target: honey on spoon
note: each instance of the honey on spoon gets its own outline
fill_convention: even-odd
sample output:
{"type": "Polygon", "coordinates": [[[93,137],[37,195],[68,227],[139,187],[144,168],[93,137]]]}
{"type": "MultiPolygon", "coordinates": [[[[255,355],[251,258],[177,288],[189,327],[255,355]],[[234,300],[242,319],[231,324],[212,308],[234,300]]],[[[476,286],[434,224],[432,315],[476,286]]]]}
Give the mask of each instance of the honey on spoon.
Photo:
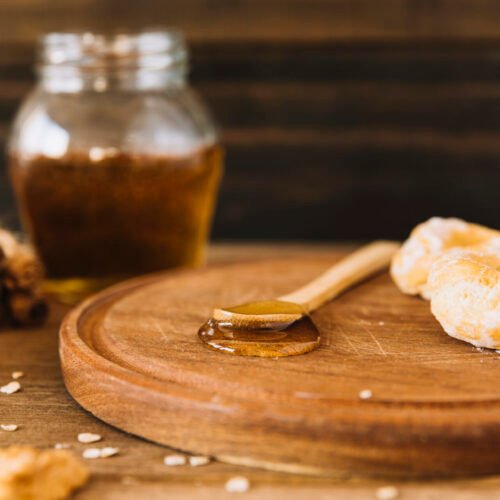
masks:
{"type": "Polygon", "coordinates": [[[280,357],[307,353],[319,346],[321,335],[308,315],[313,311],[351,286],[388,266],[399,245],[394,242],[378,241],[365,246],[351,254],[331,267],[321,275],[297,290],[272,300],[253,302],[234,306],[214,309],[211,319],[202,325],[198,333],[200,339],[209,348],[234,355],[268,357],[280,357]]]}

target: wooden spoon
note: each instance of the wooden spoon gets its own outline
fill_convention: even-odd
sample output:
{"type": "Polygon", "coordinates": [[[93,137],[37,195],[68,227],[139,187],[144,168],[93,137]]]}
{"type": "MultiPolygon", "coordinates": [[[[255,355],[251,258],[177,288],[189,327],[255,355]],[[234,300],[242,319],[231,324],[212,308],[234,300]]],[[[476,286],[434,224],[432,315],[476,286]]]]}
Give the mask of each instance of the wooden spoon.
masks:
{"type": "Polygon", "coordinates": [[[247,303],[235,306],[214,309],[213,318],[219,326],[245,330],[282,330],[302,317],[307,315],[351,286],[388,266],[392,257],[399,248],[399,244],[395,242],[383,241],[377,241],[361,248],[334,265],[321,275],[297,290],[272,300],[247,303]]]}

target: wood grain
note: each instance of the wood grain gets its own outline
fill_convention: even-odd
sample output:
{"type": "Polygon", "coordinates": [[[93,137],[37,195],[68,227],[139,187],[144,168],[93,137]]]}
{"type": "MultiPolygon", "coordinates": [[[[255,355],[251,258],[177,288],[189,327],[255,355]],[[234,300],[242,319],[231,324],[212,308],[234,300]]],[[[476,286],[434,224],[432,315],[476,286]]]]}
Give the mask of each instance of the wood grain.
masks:
{"type": "Polygon", "coordinates": [[[430,2],[406,0],[380,0],[376,6],[369,0],[287,0],[242,0],[235,2],[224,0],[186,0],[182,2],[168,2],[150,1],[140,3],[130,0],[52,0],[48,11],[47,3],[37,0],[3,0],[0,7],[0,17],[9,19],[1,32],[0,41],[32,39],[38,32],[59,29],[69,26],[73,28],[85,28],[89,25],[104,29],[120,26],[135,28],[152,24],[171,24],[172,20],[194,38],[211,39],[229,38],[233,39],[302,40],[347,40],[386,39],[421,40],[450,38],[469,39],[481,37],[498,39],[498,29],[500,25],[500,8],[495,0],[479,0],[460,2],[441,0],[430,2]]]}
{"type": "Polygon", "coordinates": [[[67,318],[61,329],[61,361],[68,390],[83,407],[115,426],[151,440],[193,452],[211,454],[224,461],[304,473],[370,475],[389,477],[432,477],[499,473],[500,397],[495,375],[500,369],[498,353],[480,351],[445,335],[432,317],[426,302],[399,294],[386,273],[363,284],[312,314],[323,340],[319,349],[307,355],[281,359],[241,358],[208,351],[198,340],[195,332],[216,305],[257,300],[278,295],[303,284],[327,268],[334,260],[331,254],[317,258],[241,264],[202,271],[153,276],[117,286],[78,307],[67,318]],[[367,388],[374,392],[370,401],[360,400],[358,393],[367,388]]]}
{"type": "Polygon", "coordinates": [[[133,0],[51,0],[49,14],[46,3],[41,0],[3,0],[0,6],[0,18],[9,19],[4,25],[0,37],[1,41],[32,39],[40,32],[68,28],[86,28],[93,25],[103,30],[118,27],[135,28],[153,24],[176,24],[188,33],[192,39],[215,40],[225,38],[240,40],[259,38],[269,40],[408,40],[497,38],[500,24],[500,8],[495,0],[473,0],[458,2],[451,0],[420,1],[408,0],[380,0],[376,5],[370,0],[286,0],[241,0],[234,2],[227,0],[185,0],[181,2],[149,1],[141,4],[133,0]]]}
{"type": "MultiPolygon", "coordinates": [[[[256,40],[251,42],[197,42],[193,44],[192,81],[207,100],[221,126],[223,142],[227,149],[226,168],[214,229],[215,238],[399,238],[406,237],[408,228],[433,215],[453,215],[495,226],[499,205],[496,187],[500,181],[500,123],[499,46],[496,42],[461,45],[433,44],[408,44],[266,43],[256,40]]],[[[33,48],[28,44],[10,43],[0,55],[0,148],[4,148],[10,121],[22,97],[32,85],[33,48]]],[[[18,225],[11,193],[3,166],[0,170],[0,211],[2,221],[14,226],[18,225]]]]}
{"type": "MultiPolygon", "coordinates": [[[[191,80],[208,102],[222,130],[227,152],[227,166],[214,232],[216,238],[275,238],[290,239],[401,238],[416,224],[430,215],[455,215],[493,226],[497,225],[500,145],[500,6],[493,0],[467,0],[463,1],[367,0],[188,0],[181,2],[117,0],[6,0],[0,3],[0,149],[4,150],[7,131],[20,101],[33,84],[34,43],[37,35],[48,30],[86,28],[109,30],[119,27],[140,28],[152,24],[174,24],[185,31],[192,51],[191,80]]],[[[19,228],[3,157],[0,161],[0,221],[19,228]]]]}
{"type": "MultiPolygon", "coordinates": [[[[194,498],[223,499],[235,497],[224,490],[225,480],[236,475],[244,475],[251,480],[251,488],[246,497],[253,499],[294,499],[313,498],[322,499],[341,498],[363,500],[374,499],[376,487],[387,485],[386,481],[371,481],[338,480],[271,472],[214,462],[206,467],[193,468],[185,467],[169,468],[162,465],[162,457],[173,451],[134,437],[110,427],[81,409],[64,390],[57,353],[57,331],[64,308],[52,302],[52,319],[44,328],[35,330],[0,330],[0,379],[8,381],[12,371],[21,369],[27,374],[21,381],[24,389],[16,395],[0,397],[0,420],[21,425],[17,432],[0,434],[1,445],[22,444],[50,447],[56,442],[70,442],[78,454],[84,447],[76,442],[78,432],[89,431],[101,434],[107,446],[119,446],[121,453],[112,459],[87,462],[92,471],[91,482],[74,497],[80,500],[134,500],[145,498],[153,500],[194,498]]],[[[481,499],[497,499],[500,492],[500,476],[482,479],[422,482],[393,482],[399,489],[401,498],[412,500],[451,497],[458,500],[481,499]]],[[[338,250],[340,246],[316,245],[248,245],[218,245],[210,251],[211,262],[235,262],[249,259],[309,255],[338,250]]]]}

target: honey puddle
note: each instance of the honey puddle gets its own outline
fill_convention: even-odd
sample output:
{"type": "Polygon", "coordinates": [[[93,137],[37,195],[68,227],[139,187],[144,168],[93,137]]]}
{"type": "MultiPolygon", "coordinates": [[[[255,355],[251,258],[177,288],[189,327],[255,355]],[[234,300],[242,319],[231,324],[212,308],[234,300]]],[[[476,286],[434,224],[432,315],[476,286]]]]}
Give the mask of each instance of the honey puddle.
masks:
{"type": "Polygon", "coordinates": [[[229,323],[220,323],[213,319],[208,320],[199,330],[198,335],[202,342],[211,349],[230,354],[242,356],[275,357],[282,357],[303,354],[311,351],[319,346],[320,340],[320,333],[312,321],[308,316],[305,316],[283,329],[276,328],[270,329],[260,329],[246,330],[234,328],[229,323]]]}

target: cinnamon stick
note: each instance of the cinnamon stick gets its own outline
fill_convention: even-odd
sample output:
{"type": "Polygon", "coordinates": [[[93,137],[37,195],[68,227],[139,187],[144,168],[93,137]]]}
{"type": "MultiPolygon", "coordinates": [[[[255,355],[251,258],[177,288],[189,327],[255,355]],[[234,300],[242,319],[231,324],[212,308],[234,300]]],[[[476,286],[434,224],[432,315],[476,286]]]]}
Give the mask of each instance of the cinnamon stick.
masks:
{"type": "Polygon", "coordinates": [[[30,290],[38,286],[43,276],[42,266],[32,250],[25,245],[19,245],[13,255],[5,261],[6,274],[5,283],[7,287],[14,290],[18,289],[25,290],[30,290]]]}
{"type": "Polygon", "coordinates": [[[19,326],[23,325],[28,326],[40,326],[45,320],[48,313],[48,308],[46,302],[40,297],[25,291],[16,291],[10,293],[8,300],[8,308],[7,315],[12,325],[19,326]]]}
{"type": "Polygon", "coordinates": [[[41,264],[34,252],[30,247],[20,242],[9,232],[0,228],[0,326],[7,324],[14,326],[36,326],[42,324],[48,315],[48,308],[46,303],[39,293],[40,284],[43,278],[43,269],[41,264]]]}
{"type": "Polygon", "coordinates": [[[4,256],[8,258],[16,253],[17,248],[19,244],[17,240],[12,233],[4,229],[0,228],[0,247],[4,256]]]}

